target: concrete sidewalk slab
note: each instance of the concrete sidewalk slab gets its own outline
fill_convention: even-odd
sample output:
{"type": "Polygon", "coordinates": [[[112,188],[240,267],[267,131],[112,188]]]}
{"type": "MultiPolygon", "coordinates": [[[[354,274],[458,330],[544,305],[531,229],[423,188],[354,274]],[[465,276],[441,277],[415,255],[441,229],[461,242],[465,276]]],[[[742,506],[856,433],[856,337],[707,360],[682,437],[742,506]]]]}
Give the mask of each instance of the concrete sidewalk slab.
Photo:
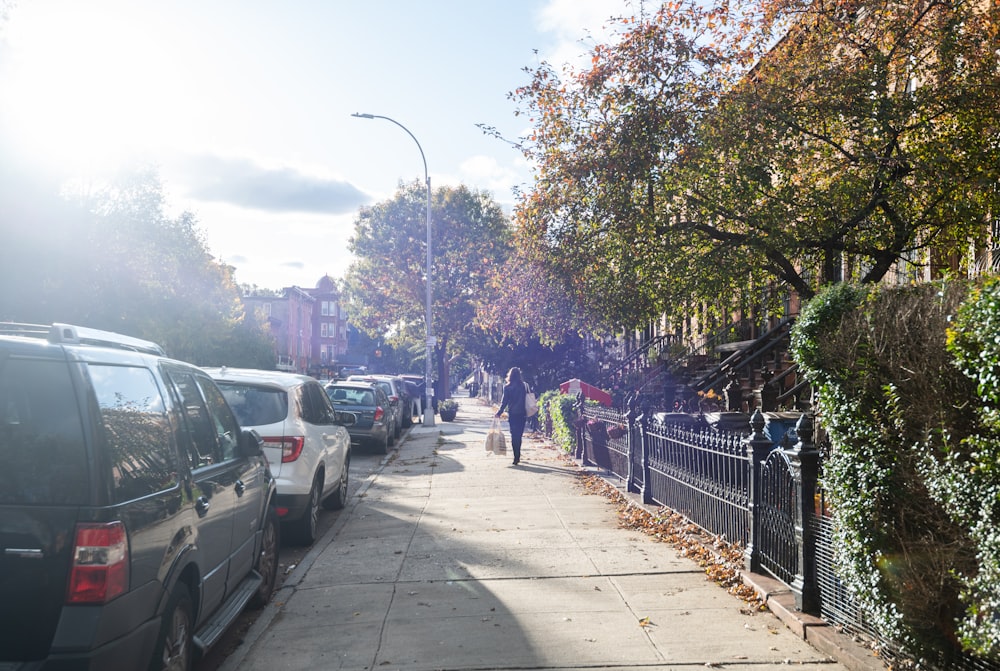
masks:
{"type": "Polygon", "coordinates": [[[295,572],[248,633],[246,641],[224,664],[222,670],[387,669],[676,669],[698,666],[772,668],[794,664],[799,668],[837,671],[846,668],[809,645],[769,612],[756,613],[706,578],[703,570],[670,547],[636,531],[619,528],[615,506],[601,496],[588,495],[580,485],[581,469],[560,451],[539,440],[525,440],[521,465],[512,466],[511,458],[488,455],[483,447],[493,411],[478,400],[461,398],[457,422],[414,427],[295,572]]]}

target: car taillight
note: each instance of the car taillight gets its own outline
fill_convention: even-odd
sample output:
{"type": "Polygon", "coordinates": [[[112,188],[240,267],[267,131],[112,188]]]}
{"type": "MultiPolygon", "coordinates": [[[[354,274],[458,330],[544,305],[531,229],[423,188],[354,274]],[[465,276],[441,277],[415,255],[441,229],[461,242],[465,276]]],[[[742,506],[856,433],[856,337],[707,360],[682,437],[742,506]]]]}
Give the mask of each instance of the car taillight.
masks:
{"type": "Polygon", "coordinates": [[[67,592],[67,604],[94,604],[107,603],[127,590],[129,582],[129,551],[126,531],[123,522],[114,522],[107,524],[78,524],[76,531],[72,565],[67,592]]]}
{"type": "Polygon", "coordinates": [[[374,420],[377,421],[381,420],[384,414],[384,411],[382,407],[378,406],[377,406],[375,410],[374,416],[374,420]]]}
{"type": "Polygon", "coordinates": [[[281,463],[287,463],[295,461],[300,455],[304,446],[304,436],[287,436],[285,437],[263,437],[263,443],[265,448],[279,449],[281,452],[281,463]]]}

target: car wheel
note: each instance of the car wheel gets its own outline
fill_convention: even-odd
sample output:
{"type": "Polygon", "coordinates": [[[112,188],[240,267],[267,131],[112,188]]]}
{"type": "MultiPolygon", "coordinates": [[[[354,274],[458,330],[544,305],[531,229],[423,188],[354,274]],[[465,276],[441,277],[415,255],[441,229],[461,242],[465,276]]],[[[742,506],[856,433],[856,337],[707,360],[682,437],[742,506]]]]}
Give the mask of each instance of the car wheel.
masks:
{"type": "Polygon", "coordinates": [[[280,537],[280,527],[278,514],[271,504],[267,505],[262,533],[260,552],[257,559],[255,570],[262,576],[263,580],[250,602],[252,608],[261,608],[268,603],[276,585],[279,561],[280,537]]]}
{"type": "Polygon", "coordinates": [[[170,597],[161,624],[161,629],[150,668],[154,671],[190,671],[193,663],[193,608],[191,596],[185,584],[177,584],[170,597]]]}
{"type": "Polygon", "coordinates": [[[316,537],[320,507],[322,481],[319,473],[314,478],[310,492],[306,510],[301,518],[292,524],[290,530],[295,543],[302,545],[310,545],[315,541],[316,537]]]}
{"type": "Polygon", "coordinates": [[[391,431],[387,430],[383,440],[374,444],[375,452],[379,454],[388,454],[391,442],[390,443],[390,439],[391,431]]]}
{"type": "Polygon", "coordinates": [[[348,486],[350,458],[350,452],[348,451],[345,458],[341,475],[339,482],[336,488],[323,502],[323,506],[328,510],[338,510],[345,507],[348,497],[348,486]]]}

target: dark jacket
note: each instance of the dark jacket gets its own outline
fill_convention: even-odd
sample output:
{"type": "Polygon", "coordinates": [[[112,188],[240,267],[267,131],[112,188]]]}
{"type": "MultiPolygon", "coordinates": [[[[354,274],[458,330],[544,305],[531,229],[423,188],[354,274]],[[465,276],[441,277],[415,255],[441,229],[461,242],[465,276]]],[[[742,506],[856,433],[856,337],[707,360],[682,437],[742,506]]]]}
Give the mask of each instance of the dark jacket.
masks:
{"type": "Polygon", "coordinates": [[[525,382],[517,383],[508,384],[504,386],[502,396],[500,407],[497,414],[502,414],[506,408],[509,416],[515,415],[526,416],[525,399],[528,388],[525,382]]]}

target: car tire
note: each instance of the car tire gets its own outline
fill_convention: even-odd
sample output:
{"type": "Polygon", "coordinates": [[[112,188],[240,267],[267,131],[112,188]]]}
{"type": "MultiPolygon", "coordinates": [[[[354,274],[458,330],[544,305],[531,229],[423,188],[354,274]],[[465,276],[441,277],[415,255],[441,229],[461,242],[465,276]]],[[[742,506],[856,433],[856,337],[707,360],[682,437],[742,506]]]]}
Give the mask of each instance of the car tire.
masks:
{"type": "Polygon", "coordinates": [[[254,567],[264,580],[249,602],[252,608],[261,608],[267,604],[276,586],[279,563],[280,541],[280,524],[277,512],[272,505],[268,504],[262,529],[261,547],[254,567]]]}
{"type": "Polygon", "coordinates": [[[390,437],[391,433],[387,428],[386,434],[383,440],[374,444],[374,449],[375,453],[384,455],[389,453],[390,444],[390,437]]]}
{"type": "Polygon", "coordinates": [[[346,506],[348,495],[350,452],[346,454],[340,479],[335,490],[323,501],[323,507],[328,510],[337,510],[342,509],[346,506]]]}
{"type": "Polygon", "coordinates": [[[154,671],[191,671],[193,664],[194,651],[193,642],[193,604],[190,593],[186,585],[180,583],[175,586],[168,601],[161,623],[160,633],[154,650],[154,654],[150,667],[154,671]]]}
{"type": "Polygon", "coordinates": [[[306,509],[302,517],[289,525],[289,529],[293,542],[301,546],[311,545],[316,539],[320,506],[322,479],[321,475],[317,473],[312,484],[306,509]]]}

